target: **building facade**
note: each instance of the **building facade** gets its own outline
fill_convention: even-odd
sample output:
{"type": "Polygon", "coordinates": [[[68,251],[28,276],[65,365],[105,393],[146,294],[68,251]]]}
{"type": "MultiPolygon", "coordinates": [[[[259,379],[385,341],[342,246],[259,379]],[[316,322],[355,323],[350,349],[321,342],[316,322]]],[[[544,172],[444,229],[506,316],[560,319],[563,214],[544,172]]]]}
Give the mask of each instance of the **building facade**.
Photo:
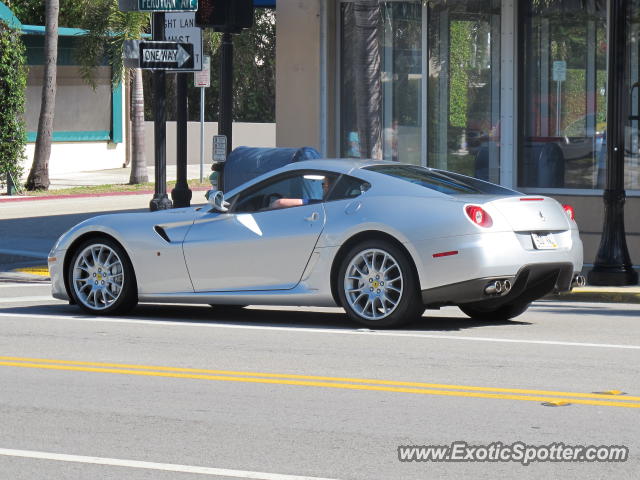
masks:
{"type": "MultiPolygon", "coordinates": [[[[282,146],[311,145],[331,157],[368,156],[451,170],[501,184],[528,193],[548,195],[575,207],[585,246],[585,264],[593,263],[601,236],[603,220],[603,192],[606,157],[607,96],[607,0],[392,0],[388,1],[324,0],[277,0],[277,145],[282,146]]],[[[625,128],[626,238],[634,264],[640,263],[640,162],[637,119],[628,121],[625,128]]],[[[640,62],[640,0],[631,0],[626,19],[628,35],[625,78],[629,111],[624,115],[638,115],[640,62]]]]}

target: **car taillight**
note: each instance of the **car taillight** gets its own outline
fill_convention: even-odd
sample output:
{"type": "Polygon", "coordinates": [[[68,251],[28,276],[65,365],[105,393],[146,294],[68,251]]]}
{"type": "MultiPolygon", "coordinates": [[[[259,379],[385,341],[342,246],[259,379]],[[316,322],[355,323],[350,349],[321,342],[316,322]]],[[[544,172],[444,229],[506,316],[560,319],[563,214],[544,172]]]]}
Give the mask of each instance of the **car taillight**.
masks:
{"type": "Polygon", "coordinates": [[[575,210],[571,205],[565,204],[564,203],[563,208],[569,219],[575,221],[575,210]]]}
{"type": "Polygon", "coordinates": [[[487,228],[492,226],[492,220],[489,214],[480,207],[478,206],[470,205],[465,208],[466,213],[472,222],[479,226],[487,228]]]}

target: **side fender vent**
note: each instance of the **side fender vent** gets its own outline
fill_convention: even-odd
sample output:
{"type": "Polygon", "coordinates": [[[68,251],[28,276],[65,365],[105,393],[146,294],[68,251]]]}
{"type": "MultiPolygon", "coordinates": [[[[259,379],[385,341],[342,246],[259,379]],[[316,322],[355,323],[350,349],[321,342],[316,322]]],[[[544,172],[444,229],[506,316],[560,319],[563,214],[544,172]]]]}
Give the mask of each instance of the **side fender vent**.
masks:
{"type": "Polygon", "coordinates": [[[155,232],[166,241],[166,242],[171,243],[171,241],[169,237],[166,232],[162,226],[156,225],[154,228],[155,232]]]}

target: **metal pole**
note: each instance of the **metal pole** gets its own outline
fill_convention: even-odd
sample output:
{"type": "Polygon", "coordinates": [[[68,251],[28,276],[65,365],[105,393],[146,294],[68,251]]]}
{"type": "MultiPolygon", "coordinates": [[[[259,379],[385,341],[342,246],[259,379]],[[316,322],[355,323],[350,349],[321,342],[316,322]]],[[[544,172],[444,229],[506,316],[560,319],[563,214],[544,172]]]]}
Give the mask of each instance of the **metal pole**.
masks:
{"type": "Polygon", "coordinates": [[[190,201],[192,197],[192,192],[189,188],[187,181],[187,148],[188,143],[187,136],[188,105],[187,94],[187,73],[177,73],[176,97],[177,143],[177,154],[176,158],[177,178],[176,185],[171,194],[175,207],[180,208],[190,206],[190,201]]]}
{"type": "MultiPolygon", "coordinates": [[[[232,121],[233,91],[233,38],[231,33],[225,32],[222,37],[221,50],[220,77],[220,111],[218,127],[218,134],[227,136],[227,154],[231,152],[232,138],[232,121]]],[[[219,182],[220,190],[223,190],[224,182],[224,168],[220,172],[219,182]]]]}
{"type": "MultiPolygon", "coordinates": [[[[154,111],[155,175],[155,191],[154,196],[150,203],[150,210],[153,211],[172,208],[172,203],[166,192],[166,92],[165,83],[166,77],[165,72],[161,70],[153,71],[154,111]]],[[[164,40],[164,32],[165,14],[162,12],[153,12],[153,40],[161,41],[164,40]]]]}
{"type": "Polygon", "coordinates": [[[205,88],[201,86],[200,91],[200,181],[202,184],[204,174],[203,170],[204,160],[204,121],[205,99],[205,88]]]}
{"type": "Polygon", "coordinates": [[[593,270],[588,274],[588,283],[595,285],[633,285],[638,283],[638,274],[633,270],[626,242],[624,222],[624,206],[626,195],[624,188],[624,133],[627,92],[625,88],[625,68],[626,24],[629,13],[627,0],[610,0],[608,16],[609,30],[609,44],[607,94],[607,182],[604,194],[605,214],[602,237],[593,270]]]}

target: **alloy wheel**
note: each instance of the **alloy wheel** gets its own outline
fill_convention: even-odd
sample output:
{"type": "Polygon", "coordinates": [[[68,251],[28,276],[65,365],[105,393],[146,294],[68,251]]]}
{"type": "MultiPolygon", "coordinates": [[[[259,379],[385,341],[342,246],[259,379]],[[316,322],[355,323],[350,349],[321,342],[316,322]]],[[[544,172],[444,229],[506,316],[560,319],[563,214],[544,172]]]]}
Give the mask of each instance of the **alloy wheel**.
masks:
{"type": "Polygon", "coordinates": [[[353,257],[346,270],[343,287],[345,296],[351,308],[360,316],[365,319],[374,321],[383,319],[391,314],[397,307],[401,300],[404,286],[403,273],[397,260],[391,255],[383,250],[372,248],[361,251],[353,257]]]}
{"type": "Polygon", "coordinates": [[[123,263],[119,256],[110,246],[103,244],[91,244],[79,253],[73,265],[72,284],[77,298],[83,305],[92,310],[104,310],[112,306],[119,298],[123,290],[125,281],[123,263]]]}

